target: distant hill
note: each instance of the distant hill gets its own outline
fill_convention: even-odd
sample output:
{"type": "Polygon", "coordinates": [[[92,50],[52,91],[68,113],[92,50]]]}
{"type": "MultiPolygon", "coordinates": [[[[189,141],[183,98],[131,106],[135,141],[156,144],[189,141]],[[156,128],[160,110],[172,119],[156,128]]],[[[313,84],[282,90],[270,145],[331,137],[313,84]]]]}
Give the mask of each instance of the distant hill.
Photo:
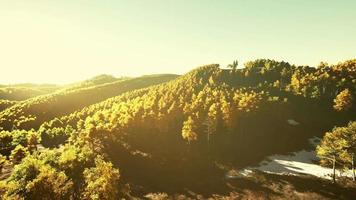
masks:
{"type": "Polygon", "coordinates": [[[25,84],[18,84],[16,85],[4,85],[0,86],[0,100],[22,101],[33,97],[41,95],[48,94],[55,91],[60,88],[62,88],[60,86],[52,85],[45,85],[25,84]]]}
{"type": "Polygon", "coordinates": [[[109,83],[121,80],[126,80],[130,78],[125,77],[121,77],[117,78],[111,75],[104,74],[100,74],[102,75],[95,76],[89,79],[75,83],[69,84],[64,86],[64,88],[66,91],[78,89],[102,84],[109,83]]]}
{"type": "Polygon", "coordinates": [[[117,78],[111,75],[102,74],[80,82],[65,85],[45,84],[39,84],[25,83],[6,85],[0,85],[0,99],[4,100],[21,101],[34,97],[46,94],[52,93],[58,90],[63,89],[67,91],[74,90],[87,87],[113,82],[115,81],[129,79],[127,78],[117,78]]]}
{"type": "MultiPolygon", "coordinates": [[[[105,76],[105,81],[102,80],[103,76],[98,77],[93,81],[86,81],[86,83],[90,83],[88,87],[79,87],[79,89],[67,88],[62,89],[47,95],[38,96],[16,104],[0,113],[0,127],[6,130],[10,130],[14,127],[21,129],[25,129],[38,128],[43,122],[53,118],[68,114],[91,104],[95,103],[131,90],[138,89],[167,81],[176,78],[178,75],[160,75],[162,76],[144,77],[120,80],[107,83],[107,76],[105,76]],[[105,82],[103,84],[94,85],[99,82],[105,82]]],[[[110,80],[114,80],[111,77],[110,80]]]]}
{"type": "Polygon", "coordinates": [[[8,87],[17,88],[53,88],[58,86],[55,84],[42,84],[26,83],[19,83],[17,84],[10,84],[6,85],[0,84],[0,88],[8,87]]]}

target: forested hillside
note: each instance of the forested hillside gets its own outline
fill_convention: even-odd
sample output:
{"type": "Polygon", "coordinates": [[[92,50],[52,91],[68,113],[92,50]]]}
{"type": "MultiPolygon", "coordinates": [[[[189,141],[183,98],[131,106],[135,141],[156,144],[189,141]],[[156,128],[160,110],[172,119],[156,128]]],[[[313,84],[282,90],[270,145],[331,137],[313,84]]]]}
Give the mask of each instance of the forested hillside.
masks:
{"type": "MultiPolygon", "coordinates": [[[[172,75],[146,76],[63,93],[57,93],[32,99],[16,104],[0,113],[0,125],[4,130],[0,139],[2,147],[14,150],[1,152],[12,160],[15,166],[10,176],[1,183],[0,191],[8,198],[23,198],[34,199],[39,198],[66,199],[116,199],[120,197],[132,198],[134,196],[142,197],[149,192],[160,192],[189,194],[196,193],[207,196],[227,190],[218,189],[228,184],[222,180],[224,168],[230,165],[241,167],[256,163],[264,157],[274,153],[285,153],[300,149],[307,145],[307,139],[313,136],[320,136],[336,125],[344,125],[355,119],[356,75],[356,59],[333,65],[322,63],[317,67],[295,66],[288,63],[265,59],[260,59],[246,63],[244,68],[239,69],[237,61],[230,65],[228,69],[221,69],[217,63],[199,67],[184,75],[177,78],[172,75]],[[45,150],[36,151],[38,142],[45,146],[45,150]],[[287,122],[292,119],[300,124],[294,126],[287,122]],[[19,128],[32,131],[11,130],[19,128]]],[[[267,184],[261,180],[264,175],[258,175],[257,180],[245,182],[251,184],[267,184]]],[[[282,177],[275,177],[271,179],[275,185],[282,177]]],[[[287,184],[293,181],[282,180],[287,184]]],[[[344,194],[352,196],[352,192],[344,194]]]]}
{"type": "Polygon", "coordinates": [[[12,105],[16,104],[16,101],[14,101],[4,100],[0,99],[0,112],[4,110],[9,107],[14,106],[12,105]]]}
{"type": "Polygon", "coordinates": [[[28,83],[8,85],[0,85],[0,100],[21,101],[34,97],[38,96],[52,93],[61,90],[68,91],[86,88],[88,87],[97,86],[102,84],[114,82],[116,81],[128,79],[129,78],[123,77],[117,78],[111,75],[102,74],[83,81],[78,82],[69,84],[62,85],[48,84],[34,84],[28,83]]]}
{"type": "Polygon", "coordinates": [[[141,88],[160,83],[170,80],[176,77],[175,75],[161,75],[163,76],[149,77],[145,77],[129,79],[125,79],[111,82],[104,81],[104,84],[98,84],[92,81],[87,81],[77,86],[65,88],[53,93],[32,98],[18,103],[0,113],[0,127],[5,130],[18,129],[24,129],[28,130],[32,128],[37,129],[43,122],[75,111],[76,110],[97,102],[104,100],[110,97],[115,96],[128,91],[141,88]]]}

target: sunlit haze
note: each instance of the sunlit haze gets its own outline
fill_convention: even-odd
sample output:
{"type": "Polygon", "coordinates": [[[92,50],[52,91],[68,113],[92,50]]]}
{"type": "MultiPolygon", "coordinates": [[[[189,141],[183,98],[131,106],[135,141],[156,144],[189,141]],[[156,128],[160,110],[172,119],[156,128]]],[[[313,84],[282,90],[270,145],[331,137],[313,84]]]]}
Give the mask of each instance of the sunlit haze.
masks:
{"type": "Polygon", "coordinates": [[[248,1],[238,0],[210,1],[132,0],[128,1],[108,0],[63,0],[59,1],[37,0],[18,0],[14,1],[0,0],[0,84],[31,82],[38,83],[67,83],[84,79],[100,74],[111,74],[117,76],[137,76],[146,74],[165,73],[182,74],[200,65],[218,63],[224,66],[236,59],[241,63],[258,58],[267,58],[287,61],[293,64],[315,66],[321,61],[333,63],[356,57],[356,1],[352,0],[335,1],[331,0],[292,0],[248,1]]]}

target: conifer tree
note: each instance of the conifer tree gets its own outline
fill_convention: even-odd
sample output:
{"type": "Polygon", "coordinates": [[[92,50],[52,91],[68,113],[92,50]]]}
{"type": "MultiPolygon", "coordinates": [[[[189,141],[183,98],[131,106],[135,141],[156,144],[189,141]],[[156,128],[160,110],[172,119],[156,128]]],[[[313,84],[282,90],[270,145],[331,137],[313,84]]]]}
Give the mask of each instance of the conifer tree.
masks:
{"type": "Polygon", "coordinates": [[[190,143],[193,141],[197,140],[197,133],[195,131],[196,125],[194,121],[190,115],[187,120],[183,123],[182,134],[183,139],[187,140],[189,144],[190,143]]]}

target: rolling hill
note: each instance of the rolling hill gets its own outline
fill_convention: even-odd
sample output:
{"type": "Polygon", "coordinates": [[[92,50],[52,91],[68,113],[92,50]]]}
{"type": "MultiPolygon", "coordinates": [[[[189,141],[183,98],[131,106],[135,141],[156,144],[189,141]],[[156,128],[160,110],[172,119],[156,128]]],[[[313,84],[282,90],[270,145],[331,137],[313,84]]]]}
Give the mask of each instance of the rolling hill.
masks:
{"type": "Polygon", "coordinates": [[[148,76],[136,78],[120,80],[101,84],[91,84],[83,83],[77,90],[70,87],[59,90],[53,93],[32,98],[18,103],[8,108],[0,113],[0,126],[5,130],[9,130],[15,127],[19,129],[29,129],[33,128],[37,129],[44,121],[47,121],[53,118],[68,114],[84,107],[131,90],[143,88],[152,85],[160,83],[176,78],[176,75],[159,75],[155,76],[148,76]],[[83,87],[83,85],[90,85],[87,87],[83,87]]]}
{"type": "MultiPolygon", "coordinates": [[[[304,93],[298,91],[309,91],[295,86],[291,81],[294,74],[302,74],[297,78],[305,80],[312,79],[310,73],[320,76],[321,72],[313,68],[292,66],[287,63],[265,60],[258,60],[249,64],[247,68],[234,71],[221,69],[216,65],[203,66],[175,80],[145,89],[127,93],[90,106],[69,115],[44,123],[40,128],[43,144],[50,147],[65,143],[69,139],[70,144],[85,141],[100,152],[109,155],[108,159],[117,164],[125,178],[139,185],[153,184],[163,190],[169,190],[170,187],[193,182],[193,177],[204,176],[208,173],[223,176],[221,171],[216,169],[214,162],[231,163],[235,166],[240,167],[255,163],[267,156],[276,153],[288,152],[301,149],[307,145],[308,138],[322,135],[324,131],[339,123],[344,123],[352,118],[352,111],[340,114],[332,110],[332,100],[338,88],[329,87],[323,92],[323,84],[320,84],[321,95],[313,97],[314,92],[304,93]],[[294,118],[302,124],[298,126],[291,126],[288,122],[289,118],[294,118]],[[183,182],[172,182],[172,174],[179,174],[183,182]],[[281,77],[282,72],[285,68],[290,69],[288,77],[281,77]],[[312,108],[316,113],[305,113],[312,108]],[[143,175],[146,171],[150,171],[150,176],[143,175]],[[284,86],[277,85],[280,80],[284,86]],[[171,185],[163,184],[171,181],[171,185]],[[197,169],[204,169],[198,173],[197,169]],[[185,174],[180,174],[183,170],[185,174]]],[[[329,80],[335,82],[342,81],[343,77],[338,74],[336,70],[327,71],[334,76],[329,80]]],[[[350,86],[353,80],[350,75],[343,84],[350,86]]],[[[205,178],[199,178],[208,182],[209,177],[205,178]]]]}
{"type": "MultiPolygon", "coordinates": [[[[27,137],[37,134],[38,139],[45,148],[37,151],[31,149],[29,140],[23,144],[34,153],[21,157],[22,161],[16,166],[0,188],[8,196],[35,197],[37,190],[54,193],[60,199],[73,198],[78,199],[88,191],[100,189],[115,197],[136,198],[175,198],[180,195],[184,198],[202,199],[209,198],[263,198],[267,195],[276,198],[300,198],[310,195],[315,198],[334,198],[341,195],[347,199],[356,191],[354,184],[334,185],[323,180],[308,176],[291,177],[257,172],[247,177],[226,181],[225,174],[232,169],[239,170],[251,165],[257,164],[267,156],[278,153],[282,154],[300,150],[308,146],[308,139],[315,136],[321,137],[335,125],[344,125],[349,121],[355,120],[355,82],[356,60],[350,60],[334,65],[318,67],[299,66],[267,59],[259,59],[247,63],[243,69],[221,69],[217,63],[199,67],[180,77],[173,75],[154,75],[112,82],[96,86],[41,96],[18,103],[0,113],[0,125],[9,130],[14,126],[29,129],[38,127],[38,131],[26,132],[27,137]],[[307,184],[312,191],[302,186],[307,184]],[[330,192],[322,192],[326,187],[330,192]]],[[[4,144],[15,149],[10,152],[19,152],[20,146],[14,147],[12,133],[20,138],[21,131],[12,131],[2,131],[4,144]]],[[[11,153],[10,157],[14,157],[15,153],[11,153]]]]}
{"type": "Polygon", "coordinates": [[[41,95],[48,94],[53,92],[62,87],[59,87],[61,86],[46,84],[41,85],[31,84],[17,84],[15,85],[1,85],[0,88],[0,100],[20,101],[24,100],[41,95]]]}

